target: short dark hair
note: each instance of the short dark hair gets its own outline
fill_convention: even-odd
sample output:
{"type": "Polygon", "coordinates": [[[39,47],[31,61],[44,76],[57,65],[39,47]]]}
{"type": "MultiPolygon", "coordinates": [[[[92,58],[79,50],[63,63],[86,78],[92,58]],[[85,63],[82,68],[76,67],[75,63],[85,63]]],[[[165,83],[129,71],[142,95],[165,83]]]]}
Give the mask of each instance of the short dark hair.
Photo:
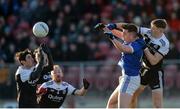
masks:
{"type": "MultiPolygon", "coordinates": [[[[23,59],[24,61],[26,57],[26,55],[31,54],[32,56],[32,53],[29,49],[25,49],[27,50],[21,51],[16,53],[16,57],[20,63],[23,59]]],[[[21,62],[21,64],[22,64],[22,63],[21,62]]]]}
{"type": "Polygon", "coordinates": [[[157,28],[161,28],[165,29],[167,25],[166,20],[164,19],[156,19],[151,22],[151,23],[157,27],[157,28]]]}
{"type": "Polygon", "coordinates": [[[138,31],[138,29],[136,25],[134,24],[126,24],[122,26],[122,28],[128,30],[128,32],[133,32],[137,33],[138,31]]]}

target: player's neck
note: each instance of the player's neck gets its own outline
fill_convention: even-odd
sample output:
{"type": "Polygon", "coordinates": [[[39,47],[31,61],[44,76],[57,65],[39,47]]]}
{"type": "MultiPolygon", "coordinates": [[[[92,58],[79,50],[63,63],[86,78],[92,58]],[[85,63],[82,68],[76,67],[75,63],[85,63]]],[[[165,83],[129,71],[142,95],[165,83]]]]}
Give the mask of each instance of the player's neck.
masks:
{"type": "Polygon", "coordinates": [[[158,38],[157,39],[162,37],[163,35],[163,33],[157,33],[153,35],[154,38],[158,38]]]}
{"type": "Polygon", "coordinates": [[[55,83],[57,84],[61,84],[62,80],[58,81],[54,80],[55,83]]]}
{"type": "Polygon", "coordinates": [[[21,66],[25,69],[31,69],[32,66],[21,66]]]}

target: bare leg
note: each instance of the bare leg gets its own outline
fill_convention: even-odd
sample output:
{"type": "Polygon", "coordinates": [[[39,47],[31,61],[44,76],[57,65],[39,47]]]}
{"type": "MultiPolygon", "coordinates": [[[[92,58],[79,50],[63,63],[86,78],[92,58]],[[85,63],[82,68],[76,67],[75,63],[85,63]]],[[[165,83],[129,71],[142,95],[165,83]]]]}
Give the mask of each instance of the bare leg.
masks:
{"type": "Polygon", "coordinates": [[[156,90],[152,90],[152,95],[153,107],[156,108],[163,108],[163,90],[161,89],[154,89],[156,90]]]}
{"type": "Polygon", "coordinates": [[[118,92],[119,86],[118,86],[111,95],[109,99],[106,107],[107,109],[110,108],[117,108],[118,98],[118,92]]]}
{"type": "Polygon", "coordinates": [[[130,106],[131,101],[132,97],[133,96],[127,93],[119,93],[118,100],[118,108],[129,108],[130,106]]]}
{"type": "MultiPolygon", "coordinates": [[[[119,88],[119,84],[111,95],[109,99],[106,107],[107,109],[110,108],[117,108],[118,106],[118,96],[119,90],[118,92],[119,88]]],[[[119,78],[119,82],[121,79],[121,75],[119,78]]]]}
{"type": "Polygon", "coordinates": [[[145,88],[146,87],[141,85],[135,92],[133,95],[130,105],[130,108],[137,108],[137,103],[139,95],[144,91],[145,88]]]}

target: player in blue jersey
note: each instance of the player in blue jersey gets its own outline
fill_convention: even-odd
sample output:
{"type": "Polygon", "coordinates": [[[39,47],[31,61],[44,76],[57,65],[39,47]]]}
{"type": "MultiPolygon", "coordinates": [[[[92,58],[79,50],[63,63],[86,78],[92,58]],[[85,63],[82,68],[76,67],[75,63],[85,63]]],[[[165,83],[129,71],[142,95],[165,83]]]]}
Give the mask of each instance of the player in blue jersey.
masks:
{"type": "MultiPolygon", "coordinates": [[[[138,37],[137,32],[138,30],[136,26],[132,24],[128,24],[123,27],[123,40],[121,41],[117,40],[114,35],[110,32],[105,32],[106,36],[108,36],[111,40],[115,47],[122,53],[122,57],[118,64],[119,65],[121,66],[122,70],[122,74],[121,78],[119,82],[119,85],[115,90],[111,96],[110,98],[111,99],[115,98],[113,97],[112,96],[118,96],[118,107],[121,108],[129,108],[131,101],[133,95],[135,91],[139,88],[140,84],[140,72],[139,74],[141,67],[141,59],[143,55],[143,48],[145,47],[145,43],[143,39],[138,37]]],[[[114,107],[109,107],[111,108],[113,108],[114,107]]],[[[112,100],[108,100],[110,101],[112,100]]],[[[108,107],[110,106],[106,106],[108,107]]],[[[108,103],[109,105],[109,102],[108,103]]]]}

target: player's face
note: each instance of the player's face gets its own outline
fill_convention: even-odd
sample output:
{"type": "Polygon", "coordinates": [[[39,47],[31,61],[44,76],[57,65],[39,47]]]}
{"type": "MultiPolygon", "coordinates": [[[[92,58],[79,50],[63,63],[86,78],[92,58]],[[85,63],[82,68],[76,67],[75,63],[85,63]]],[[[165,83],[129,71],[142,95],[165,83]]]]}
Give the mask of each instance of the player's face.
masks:
{"type": "Polygon", "coordinates": [[[53,71],[52,72],[52,76],[53,80],[57,82],[61,82],[62,81],[63,73],[60,67],[54,67],[53,71]]]}
{"type": "Polygon", "coordinates": [[[24,62],[23,60],[23,65],[27,67],[32,67],[34,64],[34,60],[31,54],[27,54],[25,60],[24,62]]]}
{"type": "MultiPolygon", "coordinates": [[[[40,53],[39,49],[36,49],[34,53],[35,55],[35,59],[38,63],[40,60],[40,53]]],[[[48,65],[48,61],[47,54],[43,52],[42,51],[43,54],[45,66],[47,66],[48,65]]]]}
{"type": "Polygon", "coordinates": [[[162,29],[157,27],[151,23],[151,26],[152,36],[155,36],[161,33],[162,33],[162,29]]]}
{"type": "Polygon", "coordinates": [[[128,43],[133,41],[133,35],[130,31],[129,33],[128,30],[123,30],[123,34],[124,40],[128,43]]]}

